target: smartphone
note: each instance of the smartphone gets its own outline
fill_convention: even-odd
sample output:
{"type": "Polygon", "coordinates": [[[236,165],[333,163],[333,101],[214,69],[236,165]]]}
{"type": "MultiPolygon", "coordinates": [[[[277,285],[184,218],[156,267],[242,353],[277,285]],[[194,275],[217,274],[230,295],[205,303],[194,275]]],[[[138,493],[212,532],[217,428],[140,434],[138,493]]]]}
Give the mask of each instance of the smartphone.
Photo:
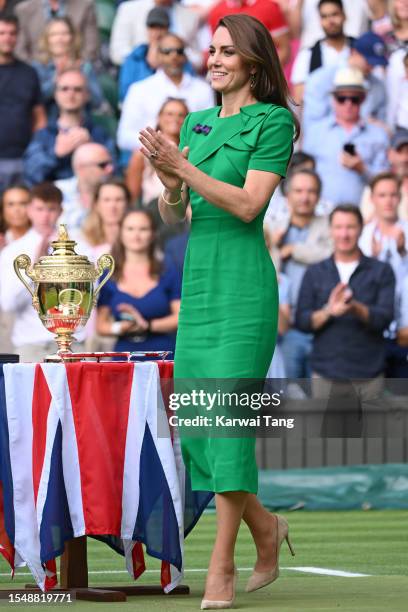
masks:
{"type": "Polygon", "coordinates": [[[353,156],[357,155],[356,154],[356,152],[355,145],[352,143],[346,143],[345,145],[344,143],[343,149],[345,152],[353,156]]]}

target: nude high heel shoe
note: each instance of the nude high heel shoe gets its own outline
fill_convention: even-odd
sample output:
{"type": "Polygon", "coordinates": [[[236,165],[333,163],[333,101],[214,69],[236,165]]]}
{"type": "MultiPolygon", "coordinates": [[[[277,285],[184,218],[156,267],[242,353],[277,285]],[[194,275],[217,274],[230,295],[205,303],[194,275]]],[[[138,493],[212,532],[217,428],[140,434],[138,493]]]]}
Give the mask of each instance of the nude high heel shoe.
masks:
{"type": "Polygon", "coordinates": [[[212,609],[228,609],[233,607],[235,596],[235,592],[238,573],[235,567],[234,571],[233,586],[233,597],[229,600],[214,600],[202,599],[201,604],[201,610],[212,609]]]}
{"type": "Polygon", "coordinates": [[[296,556],[290,541],[288,533],[288,524],[285,518],[279,515],[275,515],[276,519],[275,535],[276,557],[276,563],[273,569],[265,572],[258,572],[254,570],[248,581],[245,590],[247,592],[251,592],[261,588],[275,581],[279,575],[279,554],[281,545],[284,539],[286,540],[292,556],[296,556]]]}

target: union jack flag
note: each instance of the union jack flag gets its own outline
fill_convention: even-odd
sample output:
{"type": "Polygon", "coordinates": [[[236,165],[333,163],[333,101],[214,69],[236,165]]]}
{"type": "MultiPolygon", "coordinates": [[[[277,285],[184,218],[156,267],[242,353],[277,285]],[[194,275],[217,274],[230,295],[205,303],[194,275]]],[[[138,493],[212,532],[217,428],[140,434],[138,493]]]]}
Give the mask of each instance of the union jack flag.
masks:
{"type": "Polygon", "coordinates": [[[193,492],[182,461],[177,432],[170,431],[163,397],[167,388],[161,383],[172,378],[172,362],[118,363],[80,363],[62,364],[6,364],[0,368],[0,551],[13,569],[27,564],[40,588],[46,591],[57,584],[55,558],[62,554],[66,540],[84,535],[97,537],[125,556],[127,569],[133,578],[138,578],[145,569],[143,543],[148,554],[162,560],[161,583],[165,592],[171,591],[181,580],[183,573],[183,543],[213,495],[208,492],[193,492]]]}

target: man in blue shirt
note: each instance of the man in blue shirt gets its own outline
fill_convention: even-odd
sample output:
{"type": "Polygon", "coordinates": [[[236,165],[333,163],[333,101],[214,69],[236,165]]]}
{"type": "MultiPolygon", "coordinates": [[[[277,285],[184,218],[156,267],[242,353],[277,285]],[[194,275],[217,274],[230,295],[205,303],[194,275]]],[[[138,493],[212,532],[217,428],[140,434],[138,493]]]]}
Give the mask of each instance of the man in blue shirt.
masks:
{"type": "Polygon", "coordinates": [[[332,96],[334,115],[314,122],[313,129],[309,128],[306,132],[302,149],[315,157],[317,171],[323,181],[322,197],[336,204],[347,202],[358,206],[365,186],[374,175],[388,168],[387,151],[389,140],[385,129],[361,119],[360,109],[366,94],[363,74],[358,69],[342,68],[336,72],[332,90],[332,96]]]}

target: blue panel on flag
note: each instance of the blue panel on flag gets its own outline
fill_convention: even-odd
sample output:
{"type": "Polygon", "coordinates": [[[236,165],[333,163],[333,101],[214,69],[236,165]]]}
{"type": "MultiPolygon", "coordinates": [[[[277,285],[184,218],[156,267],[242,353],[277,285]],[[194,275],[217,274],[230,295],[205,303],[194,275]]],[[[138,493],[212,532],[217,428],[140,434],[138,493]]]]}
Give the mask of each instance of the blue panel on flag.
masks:
{"type": "Polygon", "coordinates": [[[49,477],[46,500],[44,505],[40,530],[41,554],[41,562],[44,563],[63,553],[65,541],[74,537],[65,487],[63,474],[62,461],[62,430],[61,423],[59,423],[56,432],[51,458],[50,472],[49,477]]]}
{"type": "Polygon", "coordinates": [[[149,555],[168,561],[181,571],[182,561],[179,530],[176,516],[169,488],[150,430],[146,423],[141,452],[140,465],[140,498],[137,519],[132,539],[143,542],[149,555]]]}
{"type": "Polygon", "coordinates": [[[4,518],[4,523],[6,531],[11,543],[14,543],[15,533],[15,519],[13,501],[13,486],[9,447],[9,435],[7,417],[7,409],[6,404],[3,365],[0,365],[0,480],[3,490],[4,518]]]}

